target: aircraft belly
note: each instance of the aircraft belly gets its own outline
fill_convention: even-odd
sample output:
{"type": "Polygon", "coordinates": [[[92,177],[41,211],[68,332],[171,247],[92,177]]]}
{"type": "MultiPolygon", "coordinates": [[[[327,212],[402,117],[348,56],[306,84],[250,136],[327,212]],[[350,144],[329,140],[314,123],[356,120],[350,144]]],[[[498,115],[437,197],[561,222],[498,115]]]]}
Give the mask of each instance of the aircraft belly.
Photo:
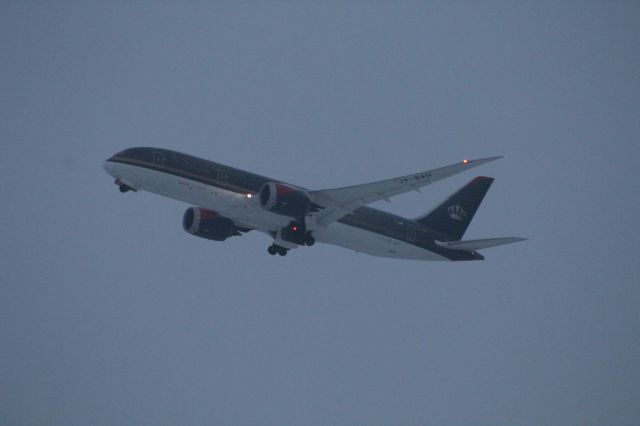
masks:
{"type": "Polygon", "coordinates": [[[114,176],[121,177],[135,184],[136,188],[181,201],[196,206],[216,211],[220,214],[242,224],[266,231],[277,229],[288,224],[292,219],[266,211],[260,206],[257,197],[248,198],[245,194],[240,194],[163,172],[126,164],[116,164],[114,168],[114,176]]]}
{"type": "Polygon", "coordinates": [[[448,259],[433,252],[405,242],[389,237],[337,222],[335,222],[326,228],[321,228],[314,231],[314,235],[318,241],[339,246],[372,255],[382,257],[418,260],[436,260],[440,261],[448,259]]]}

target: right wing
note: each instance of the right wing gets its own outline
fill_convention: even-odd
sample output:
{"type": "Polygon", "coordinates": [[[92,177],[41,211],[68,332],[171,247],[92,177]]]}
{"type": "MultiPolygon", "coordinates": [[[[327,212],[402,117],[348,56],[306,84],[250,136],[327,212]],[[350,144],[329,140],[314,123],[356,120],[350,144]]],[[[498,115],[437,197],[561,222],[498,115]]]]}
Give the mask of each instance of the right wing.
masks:
{"type": "Polygon", "coordinates": [[[396,178],[359,185],[310,192],[311,201],[323,208],[317,213],[313,215],[319,225],[326,226],[359,208],[367,204],[381,200],[388,200],[389,197],[413,190],[417,190],[424,186],[497,159],[503,156],[492,157],[474,160],[467,160],[439,168],[396,178]]]}

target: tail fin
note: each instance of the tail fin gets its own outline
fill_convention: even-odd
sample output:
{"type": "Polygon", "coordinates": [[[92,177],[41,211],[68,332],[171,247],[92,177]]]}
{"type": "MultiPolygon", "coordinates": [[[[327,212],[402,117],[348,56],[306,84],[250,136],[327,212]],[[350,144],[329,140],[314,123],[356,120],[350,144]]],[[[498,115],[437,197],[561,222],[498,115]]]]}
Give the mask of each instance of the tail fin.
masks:
{"type": "Polygon", "coordinates": [[[474,179],[451,196],[444,202],[429,213],[414,220],[445,235],[451,241],[460,241],[494,179],[493,178],[480,176],[474,179]]]}

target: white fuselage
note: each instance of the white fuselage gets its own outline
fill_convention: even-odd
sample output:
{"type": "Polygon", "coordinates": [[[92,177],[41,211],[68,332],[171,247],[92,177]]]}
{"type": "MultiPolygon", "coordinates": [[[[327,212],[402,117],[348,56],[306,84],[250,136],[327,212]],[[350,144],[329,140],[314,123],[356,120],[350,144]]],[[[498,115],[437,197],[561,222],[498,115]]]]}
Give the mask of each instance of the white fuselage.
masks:
{"type": "MultiPolygon", "coordinates": [[[[103,167],[111,175],[122,182],[137,190],[144,190],[217,212],[221,215],[233,220],[236,224],[268,233],[284,227],[290,222],[291,218],[265,210],[260,204],[255,194],[240,194],[160,171],[129,164],[106,162],[103,167]]],[[[312,222],[306,225],[317,241],[340,246],[360,252],[376,256],[418,260],[449,260],[436,253],[388,236],[382,235],[338,222],[334,222],[327,226],[317,226],[312,222]]],[[[287,248],[296,248],[295,244],[283,241],[276,241],[287,248]]]]}

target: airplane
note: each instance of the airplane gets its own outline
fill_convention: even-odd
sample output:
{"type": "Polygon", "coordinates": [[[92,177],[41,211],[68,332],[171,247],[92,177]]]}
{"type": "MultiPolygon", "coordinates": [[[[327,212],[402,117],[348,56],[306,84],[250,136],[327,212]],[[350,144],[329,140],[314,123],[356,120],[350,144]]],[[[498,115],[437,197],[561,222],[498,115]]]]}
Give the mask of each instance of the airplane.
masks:
{"type": "Polygon", "coordinates": [[[420,192],[420,188],[475,167],[502,158],[501,156],[462,161],[447,166],[386,180],[352,186],[320,190],[311,190],[207,160],[167,149],[139,147],[118,152],[103,163],[105,171],[115,178],[115,183],[122,193],[143,190],[191,204],[184,214],[182,224],[185,231],[193,235],[215,241],[221,241],[255,230],[268,234],[274,241],[268,248],[268,254],[285,256],[291,249],[313,246],[315,242],[331,244],[371,255],[398,259],[460,261],[485,259],[477,250],[526,240],[524,238],[512,237],[466,240],[462,237],[494,179],[483,176],[476,177],[430,212],[414,219],[410,219],[369,207],[368,204],[413,190],[420,192]]]}

